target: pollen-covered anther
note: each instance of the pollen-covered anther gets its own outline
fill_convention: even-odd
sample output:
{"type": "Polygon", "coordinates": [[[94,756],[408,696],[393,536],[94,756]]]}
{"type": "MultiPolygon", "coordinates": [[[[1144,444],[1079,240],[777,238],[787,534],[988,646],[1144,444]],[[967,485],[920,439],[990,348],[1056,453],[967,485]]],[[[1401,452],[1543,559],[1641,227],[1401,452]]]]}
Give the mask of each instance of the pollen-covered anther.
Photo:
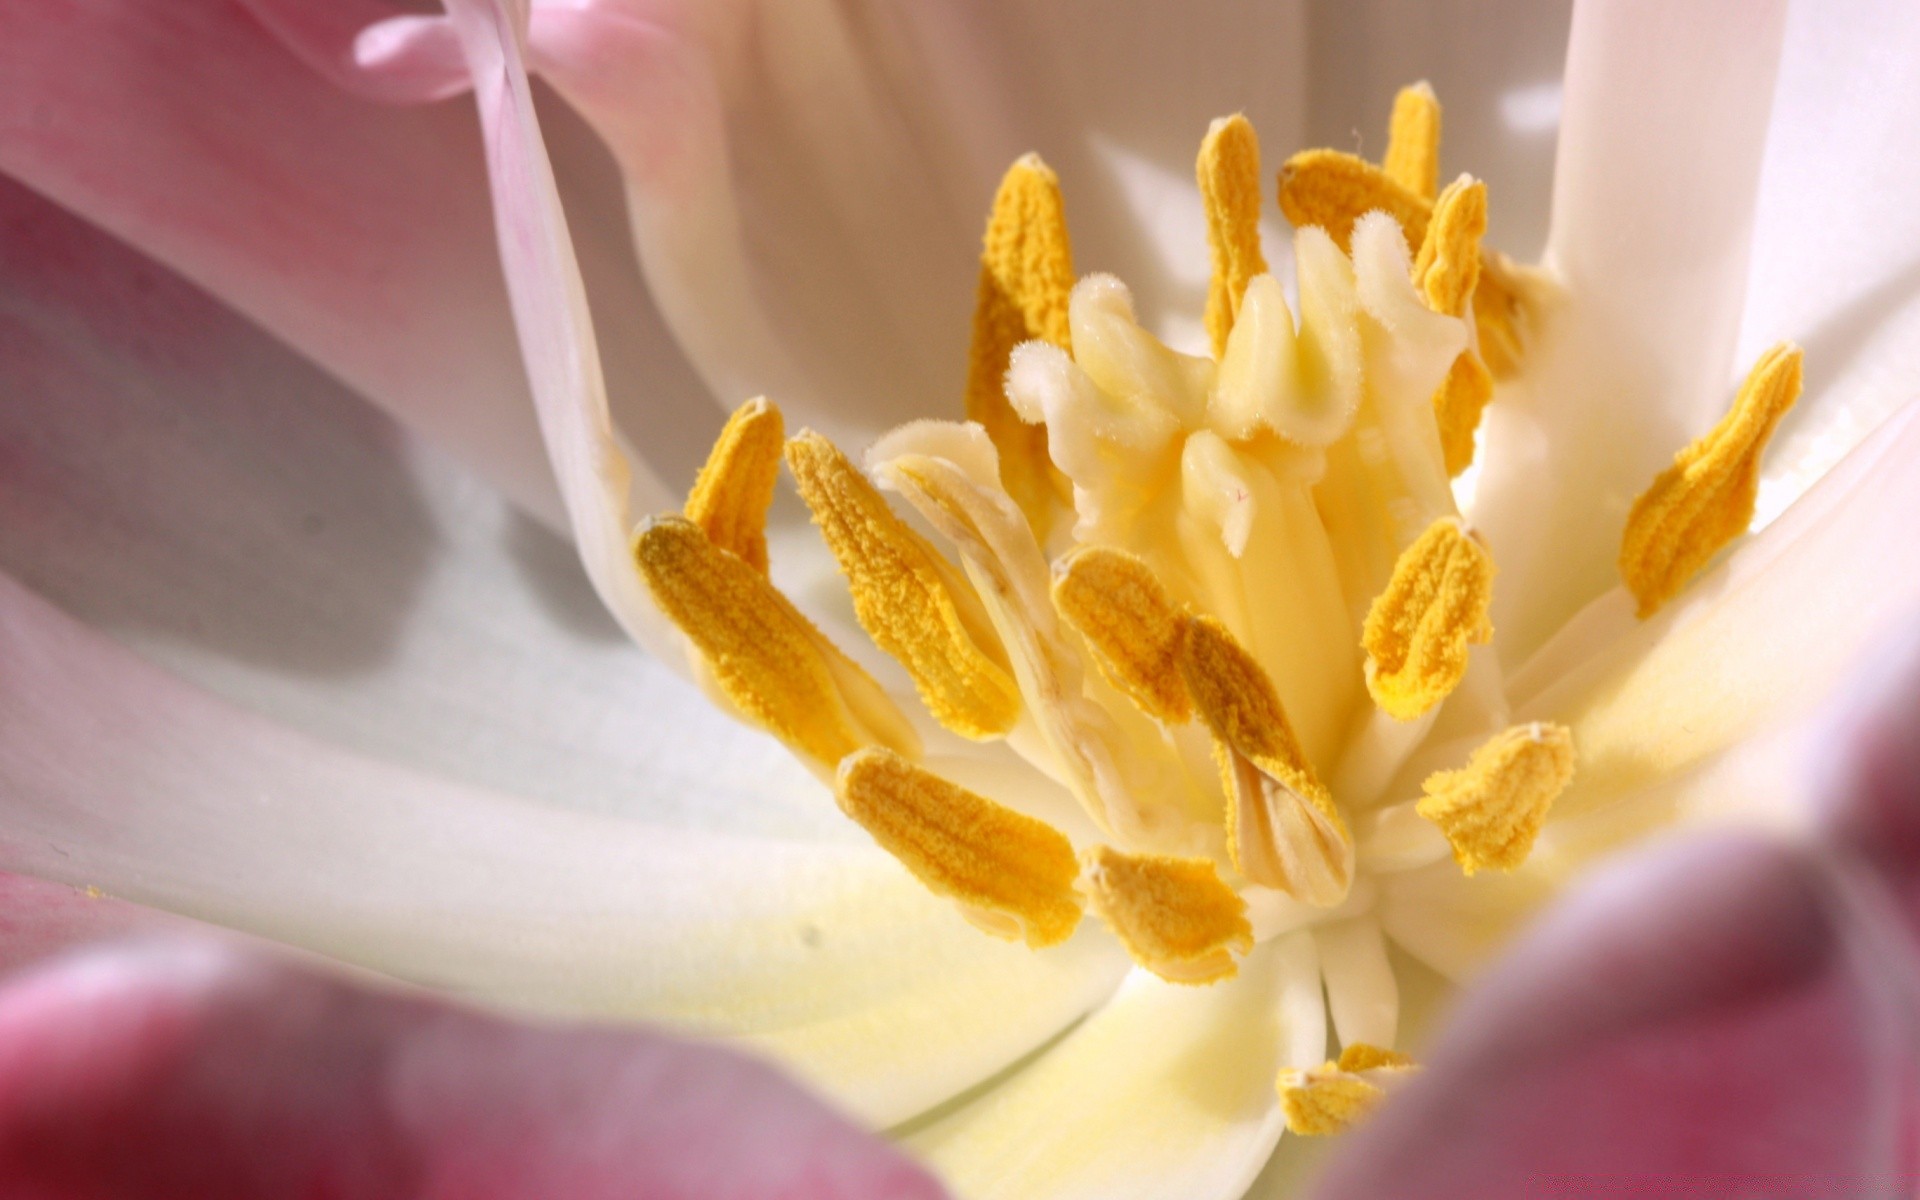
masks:
{"type": "Polygon", "coordinates": [[[1008,169],[996,194],[984,236],[965,395],[965,416],[984,428],[999,454],[1001,482],[1044,540],[1057,508],[1071,503],[1071,487],[1050,461],[1045,426],[1024,423],[1005,398],[1004,381],[1015,345],[1038,339],[1070,350],[1069,299],[1075,280],[1065,209],[1057,176],[1036,154],[1025,154],[1008,169]]]}
{"type": "Polygon", "coordinates": [[[1493,636],[1489,612],[1495,566],[1485,544],[1456,517],[1438,518],[1399,556],[1386,589],[1374,600],[1363,625],[1362,643],[1367,655],[1365,674],[1369,692],[1384,711],[1397,720],[1411,720],[1427,712],[1451,693],[1466,673],[1470,643],[1487,643],[1493,636]]]}
{"type": "Polygon", "coordinates": [[[816,432],[804,431],[787,444],[786,459],[818,528],[848,581],[857,618],[874,642],[906,668],[929,712],[947,729],[975,741],[1004,735],[1015,725],[1021,710],[1020,695],[1005,652],[986,611],[964,576],[893,512],[875,486],[837,447],[816,432]]]}
{"type": "Polygon", "coordinates": [[[1630,509],[1618,562],[1623,581],[1638,601],[1638,614],[1643,619],[1654,614],[1728,543],[1746,531],[1753,518],[1762,455],[1778,424],[1795,403],[1802,389],[1802,350],[1782,343],[1766,352],[1749,372],[1730,411],[1712,430],[1679,452],[1630,509]]]}
{"type": "Polygon", "coordinates": [[[820,769],[827,771],[853,750],[875,743],[917,753],[917,740],[909,725],[870,676],[838,650],[760,573],[739,557],[715,544],[698,526],[681,517],[665,516],[648,521],[636,534],[633,547],[636,563],[653,599],[690,641],[710,682],[744,717],[775,735],[820,769]]]}
{"type": "Polygon", "coordinates": [[[715,545],[730,552],[764,575],[769,565],[764,529],[767,514],[775,493],[785,426],[780,409],[764,397],[756,397],[738,408],[728,420],[697,477],[684,508],[684,516],[700,528],[715,545]]]}
{"type": "Polygon", "coordinates": [[[1038,948],[1058,944],[1072,935],[1082,916],[1082,902],[1076,888],[1080,868],[1069,840],[1051,826],[941,778],[888,751],[875,748],[854,753],[840,763],[835,789],[840,808],[934,893],[954,900],[968,920],[990,934],[1038,948]]]}
{"type": "Polygon", "coordinates": [[[1525,862],[1553,802],[1569,784],[1576,768],[1572,732],[1558,724],[1536,722],[1509,728],[1477,749],[1463,768],[1435,773],[1423,783],[1424,797],[1416,804],[1416,812],[1440,826],[1465,874],[1471,875],[1485,867],[1509,872],[1525,862]]]}
{"type": "Polygon", "coordinates": [[[1351,253],[1352,230],[1361,216],[1373,210],[1383,210],[1400,224],[1411,251],[1418,248],[1425,236],[1431,212],[1431,200],[1403,186],[1381,168],[1355,155],[1327,149],[1311,149],[1294,154],[1282,167],[1279,184],[1279,204],[1285,217],[1297,228],[1316,226],[1324,229],[1343,253],[1351,253]]]}
{"type": "Polygon", "coordinates": [[[1362,1042],[1345,1047],[1340,1057],[1315,1068],[1282,1070],[1276,1084],[1288,1130],[1300,1136],[1324,1136],[1340,1132],[1370,1113],[1391,1089],[1419,1069],[1409,1057],[1362,1042]]]}
{"type": "Polygon", "coordinates": [[[1228,848],[1235,867],[1251,881],[1286,891],[1304,903],[1329,908],[1345,898],[1353,881],[1354,841],[1332,798],[1305,756],[1270,677],[1222,624],[1210,617],[1191,618],[1180,646],[1181,672],[1195,708],[1212,732],[1228,799],[1226,826],[1228,848]]]}
{"type": "Polygon", "coordinates": [[[1151,717],[1172,724],[1191,720],[1192,706],[1180,668],[1180,647],[1185,635],[1186,617],[1147,565],[1135,556],[1112,547],[1080,547],[1054,565],[1052,596],[1058,613],[1084,637],[1102,674],[1151,717]]]}
{"type": "MultiPolygon", "coordinates": [[[[1463,317],[1472,303],[1481,274],[1480,240],[1486,230],[1486,185],[1463,175],[1441,193],[1414,264],[1413,277],[1430,309],[1445,315],[1463,317]]],[[[1432,400],[1448,474],[1456,477],[1472,463],[1476,430],[1494,389],[1493,376],[1475,348],[1470,346],[1457,357],[1432,400]]]]}
{"type": "Polygon", "coordinates": [[[1210,984],[1236,975],[1238,958],[1252,949],[1254,942],[1243,899],[1223,882],[1211,860],[1128,854],[1103,845],[1087,852],[1084,862],[1086,886],[1093,910],[1113,931],[1136,962],[1162,978],[1181,984],[1210,984]]]}
{"type": "Polygon", "coordinates": [[[1262,204],[1258,140],[1254,128],[1242,113],[1214,120],[1203,140],[1195,170],[1206,215],[1213,273],[1205,309],[1205,322],[1216,358],[1223,354],[1250,280],[1268,270],[1261,248],[1259,223],[1262,204]]]}
{"type": "Polygon", "coordinates": [[[1441,106],[1432,87],[1424,80],[1403,88],[1397,93],[1389,124],[1387,148],[1382,161],[1383,170],[1389,177],[1414,194],[1432,199],[1437,188],[1442,120],[1441,106]]]}

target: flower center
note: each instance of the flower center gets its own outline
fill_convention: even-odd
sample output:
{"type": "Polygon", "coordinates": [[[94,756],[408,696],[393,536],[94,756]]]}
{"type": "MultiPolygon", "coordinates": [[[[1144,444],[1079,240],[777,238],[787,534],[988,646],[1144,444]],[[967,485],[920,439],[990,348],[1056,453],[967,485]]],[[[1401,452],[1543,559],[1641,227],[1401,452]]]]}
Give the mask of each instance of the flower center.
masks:
{"type": "MultiPolygon", "coordinates": [[[[650,520],[635,536],[635,560],[654,599],[685,635],[697,676],[718,701],[788,744],[834,791],[842,810],[979,929],[1041,949],[1077,935],[1089,910],[1142,968],[1177,984],[1215,984],[1264,942],[1313,927],[1341,928],[1347,954],[1326,956],[1327,988],[1359,999],[1334,1006],[1342,1056],[1278,1080],[1290,1127],[1317,1134],[1348,1124],[1412,1065],[1394,1052],[1396,996],[1372,902],[1380,879],[1454,858],[1465,874],[1521,867],[1578,761],[1566,727],[1511,721],[1492,637],[1493,554],[1461,517],[1450,481],[1473,463],[1477,425],[1500,380],[1518,375],[1555,284],[1486,250],[1487,188],[1467,175],[1438,189],[1439,105],[1424,83],[1400,93],[1382,165],[1324,149],[1295,154],[1280,172],[1279,207],[1293,223],[1294,306],[1264,258],[1258,138],[1244,116],[1214,121],[1197,157],[1213,270],[1205,311],[1209,355],[1176,352],[1139,325],[1127,287],[1108,275],[1075,279],[1060,181],[1033,155],[1005,174],[987,226],[964,397],[966,422],[914,422],[870,447],[864,469],[815,432],[787,438],[778,408],[757,398],[733,414],[680,514],[650,520]],[[849,587],[858,623],[911,683],[927,723],[831,643],[769,581],[764,525],[782,458],[849,587]],[[1003,744],[1027,769],[1027,781],[984,796],[945,776],[967,744],[1003,744]],[[893,508],[892,491],[951,549],[951,558],[893,508]],[[1444,709],[1446,739],[1428,737],[1444,709]]],[[[1632,508],[1619,569],[1647,617],[1751,522],[1759,455],[1800,388],[1799,351],[1783,346],[1760,360],[1724,422],[1680,454],[1632,508]]]]}

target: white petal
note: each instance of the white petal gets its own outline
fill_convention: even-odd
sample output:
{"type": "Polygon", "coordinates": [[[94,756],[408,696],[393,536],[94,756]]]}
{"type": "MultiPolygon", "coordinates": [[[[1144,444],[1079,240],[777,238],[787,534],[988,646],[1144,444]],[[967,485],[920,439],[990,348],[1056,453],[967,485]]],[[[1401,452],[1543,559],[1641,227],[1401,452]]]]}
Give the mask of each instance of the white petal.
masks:
{"type": "Polygon", "coordinates": [[[1149,1200],[1226,1200],[1240,1196],[1270,1154],[1283,1129],[1274,1080],[1282,1067],[1316,1065],[1325,1057],[1325,1016],[1311,934],[1294,933],[1255,952],[1232,981],[1203,987],[1169,984],[1137,970],[1116,996],[1058,1043],[984,1096],[908,1135],[906,1141],[960,1194],[975,1200],[1149,1200]]]}
{"type": "Polygon", "coordinates": [[[1099,1002],[1126,968],[1121,954],[1097,929],[1057,953],[1039,954],[982,936],[872,846],[805,846],[724,838],[539,807],[362,759],[233,710],[137,661],[8,581],[0,590],[0,866],[259,934],[406,979],[560,1013],[643,1016],[748,1038],[872,1122],[898,1121],[1002,1068],[1099,1002]]]}
{"type": "Polygon", "coordinates": [[[1524,386],[1507,389],[1488,412],[1474,521],[1487,534],[1502,574],[1492,615],[1503,657],[1516,662],[1615,580],[1614,561],[1627,508],[1677,450],[1711,426],[1728,405],[1739,366],[1732,357],[1746,280],[1747,252],[1786,0],[1716,0],[1675,6],[1655,0],[1624,0],[1579,8],[1571,37],[1548,263],[1564,281],[1568,295],[1541,318],[1546,329],[1529,358],[1524,386]]]}

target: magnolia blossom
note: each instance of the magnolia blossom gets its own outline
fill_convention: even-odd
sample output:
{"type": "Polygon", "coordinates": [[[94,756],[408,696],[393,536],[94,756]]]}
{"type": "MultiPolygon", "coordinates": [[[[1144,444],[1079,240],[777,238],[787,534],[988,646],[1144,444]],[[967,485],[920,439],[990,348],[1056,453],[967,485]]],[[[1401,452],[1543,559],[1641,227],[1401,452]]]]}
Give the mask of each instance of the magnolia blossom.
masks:
{"type": "MultiPolygon", "coordinates": [[[[1903,11],[1832,15],[1783,3],[1592,4],[1561,21],[1524,4],[1506,27],[1288,4],[1184,11],[449,0],[446,15],[396,15],[379,3],[67,4],[0,17],[9,391],[0,637],[0,868],[115,899],[32,900],[69,916],[32,946],[185,916],[521,1012],[664,1022],[765,1053],[970,1196],[1228,1196],[1283,1190],[1336,1128],[1363,1125],[1330,1188],[1390,1194],[1421,1170],[1467,1195],[1555,1170],[1598,1172],[1647,1119],[1812,1080],[1739,1112],[1772,1129],[1821,1102],[1806,1145],[1883,1169],[1877,1085],[1912,1049],[1901,1022],[1857,1064],[1847,1005],[1906,999],[1885,877],[1906,877],[1871,779],[1830,781],[1824,818],[1796,800],[1843,737],[1805,719],[1874,634],[1920,602],[1920,563],[1899,549],[1916,488],[1908,385],[1903,53],[1920,29],[1903,11]],[[1725,823],[1758,829],[1616,866],[1528,940],[1423,1062],[1437,1008],[1602,853],[1725,823]],[[1690,1094],[1659,1068],[1706,1045],[1752,1076],[1690,1094]],[[1574,1103],[1593,1078],[1654,1092],[1675,1107],[1574,1103]],[[1743,1025],[1715,1009],[1810,981],[1806,997],[1743,1025]],[[768,503],[784,429],[805,505],[768,503]],[[1834,1041],[1807,1058],[1759,1052],[1803,1025],[1834,1041]],[[1598,1035],[1655,1030],[1616,1055],[1598,1035]],[[1591,1114],[1610,1139],[1559,1136],[1591,1114]]],[[[1640,1139],[1633,1170],[1779,1168],[1706,1123],[1710,1149],[1640,1139]]],[[[379,1038],[415,1019],[369,1001],[379,1038]]]]}

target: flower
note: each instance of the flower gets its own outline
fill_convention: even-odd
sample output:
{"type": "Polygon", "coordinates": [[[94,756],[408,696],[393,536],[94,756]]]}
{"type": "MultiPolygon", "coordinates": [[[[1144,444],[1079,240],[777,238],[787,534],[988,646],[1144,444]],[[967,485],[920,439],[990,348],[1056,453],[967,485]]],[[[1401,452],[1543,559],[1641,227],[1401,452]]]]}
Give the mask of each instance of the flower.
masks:
{"type": "MultiPolygon", "coordinates": [[[[532,769],[495,729],[451,742],[368,728],[366,691],[338,707],[215,656],[161,647],[173,667],[349,743],[331,747],[213,700],[16,588],[8,592],[10,814],[6,865],[285,939],[396,974],[549,1008],[647,1014],[744,1034],[877,1124],[909,1118],[1048,1047],[979,1101],[925,1118],[906,1135],[967,1189],[1109,1194],[1128,1186],[1231,1195],[1264,1158],[1282,1123],[1278,1068],[1327,1073],[1317,975],[1269,944],[1235,963],[1232,981],[1181,988],[1138,973],[1097,928],[1042,954],[988,940],[851,836],[819,848],[737,837],[759,814],[724,834],[645,831],[590,812],[536,812],[475,785],[530,776],[535,795],[558,795],[594,771],[532,769]],[[101,780],[139,778],[141,806],[113,805],[101,780]]],[[[1781,13],[1770,7],[1727,40],[1723,13],[1662,14],[1626,6],[1584,13],[1570,62],[1552,259],[1565,298],[1515,391],[1490,407],[1473,519],[1499,572],[1489,615],[1501,661],[1527,659],[1502,692],[1513,710],[1565,727],[1577,761],[1542,839],[1513,877],[1432,862],[1376,904],[1405,916],[1395,935],[1443,971],[1465,972],[1557,876],[1596,851],[1719,798],[1749,808],[1775,742],[1754,735],[1798,711],[1872,625],[1912,602],[1911,565],[1876,548],[1897,542],[1909,419],[1894,416],[1800,502],[1645,621],[1609,588],[1628,506],[1724,407],[1781,13]]],[[[924,345],[872,333],[940,313],[938,255],[919,236],[943,220],[938,186],[895,188],[872,107],[807,108],[833,88],[868,96],[878,76],[840,71],[862,40],[770,7],[749,23],[611,3],[534,11],[523,53],[605,139],[632,186],[629,218],[661,317],[696,372],[729,398],[765,389],[841,445],[861,445],[924,345]],[[809,290],[769,312],[720,146],[755,37],[794,43],[819,56],[764,81],[777,99],[743,117],[832,130],[804,188],[784,188],[794,163],[748,156],[756,203],[786,202],[826,228],[863,196],[899,197],[844,238],[794,237],[766,251],[809,290]]],[[[51,80],[32,70],[35,49],[111,47],[151,71],[158,40],[245,47],[259,31],[230,15],[107,19],[82,13],[12,42],[52,121],[7,150],[6,170],[173,263],[366,390],[438,427],[539,503],[500,305],[469,323],[459,300],[499,291],[462,251],[483,222],[473,153],[433,135],[449,109],[341,123],[270,158],[207,156],[240,178],[180,180],[167,156],[316,101],[284,61],[236,53],[225,106],[163,90],[173,114],[215,112],[172,142],[127,136],[119,173],[86,170],[54,88],[115,90],[110,71],[51,80]],[[496,401],[469,423],[446,400],[496,401]],[[318,203],[298,179],[341,179],[318,203]]],[[[449,24],[409,18],[359,35],[357,60],[333,20],[262,2],[256,18],[355,87],[417,98],[475,83],[505,265],[539,418],[582,559],[611,612],[672,662],[679,650],[627,558],[631,513],[679,507],[660,477],[673,445],[627,454],[611,431],[600,375],[633,370],[636,338],[593,336],[583,296],[634,284],[591,245],[610,225],[561,221],[541,136],[580,137],[561,113],[537,124],[513,13],[459,3],[449,24]]],[[[488,670],[469,644],[325,637],[369,620],[315,605],[299,638],[204,605],[206,592],[158,615],[166,632],[339,677],[385,655],[450,654],[488,670]]],[[[320,561],[267,579],[291,603],[362,565],[402,592],[435,549],[394,519],[428,504],[390,472],[337,501],[349,520],[392,530],[396,551],[346,565],[320,561]]],[[[80,581],[105,558],[63,558],[79,501],[23,507],[21,573],[109,627],[156,615],[80,581]]],[[[1890,409],[1889,392],[1861,387],[1856,406],[1784,429],[1761,505],[1769,517],[1890,409]]],[[[675,711],[637,710],[621,730],[661,748],[703,730],[684,761],[707,809],[753,744],[712,730],[660,681],[675,711]]],[[[1263,796],[1276,780],[1329,824],[1278,722],[1217,721],[1231,764],[1263,796]]],[[[1436,679],[1394,670],[1395,607],[1415,614],[1421,579],[1476,560],[1464,528],[1443,524],[1381,621],[1376,678],[1414,707],[1436,679]]],[[[1559,735],[1527,718],[1480,763],[1489,728],[1432,766],[1469,772],[1430,797],[1444,816],[1559,735]]],[[[269,498],[326,421],[282,414],[295,427],[247,454],[198,450],[269,498]]],[[[213,514],[222,564],[279,544],[306,514],[222,502],[213,514]]],[[[172,330],[148,343],[161,377],[227,384],[234,412],[256,403],[227,353],[174,363],[172,330]]],[[[24,360],[57,381],[74,340],[126,332],[95,324],[23,320],[24,360]]],[[[78,459],[125,452],[127,469],[150,468],[149,441],[128,446],[109,407],[74,423],[78,459]]],[[[143,272],[170,304],[128,307],[134,318],[234,325],[177,282],[143,272]]],[[[1402,307],[1423,354],[1451,373],[1450,315],[1402,307]]],[[[1091,877],[1110,918],[1129,909],[1128,860],[1106,860],[1091,877]]],[[[540,702],[575,706],[562,738],[612,720],[607,703],[551,688],[540,702]]],[[[337,406],[325,383],[236,338],[272,378],[337,406]]],[[[1088,288],[1089,315],[1140,345],[1117,291],[1088,288]]],[[[1196,954],[1159,955],[1210,972],[1241,950],[1235,928],[1196,954]]],[[[89,272],[60,261],[28,263],[31,286],[82,287],[89,272]]],[[[575,676],[597,671],[558,651],[496,671],[575,676]]],[[[491,511],[455,489],[448,524],[465,538],[491,511]]],[[[1789,187],[1758,219],[1792,226],[1810,203],[1789,187]]],[[[1245,635],[1186,621],[1225,664],[1245,635]]],[[[1215,718],[1257,711],[1258,687],[1216,695],[1215,718]]],[[[137,268],[96,242],[81,263],[116,278],[137,268]]],[[[1035,396],[1075,376],[1040,353],[1035,396]]],[[[440,714],[474,704],[496,676],[430,706],[440,714]]],[[[1379,963],[1359,911],[1350,961],[1379,963]]],[[[1747,324],[1769,336],[1811,332],[1764,313],[1747,324]]],[[[24,458],[58,496],[57,453],[24,458]]],[[[1288,940],[1332,960],[1334,929],[1288,940]]],[[[19,196],[20,221],[72,228],[19,196]]],[[[1462,854],[1498,868],[1509,849],[1494,843],[1462,854]]],[[[864,759],[882,795],[899,765],[864,759]]],[[[130,536],[128,553],[163,556],[173,546],[130,536]]],[[[1375,322],[1395,299],[1373,268],[1375,322]]],[[[1825,59],[1810,49],[1787,67],[1816,77],[1825,59]]],[[[775,532],[774,566],[804,560],[775,532]]],[[[1190,693],[1226,672],[1181,672],[1190,693]]],[[[547,545],[512,526],[523,558],[547,545]]],[[[800,802],[775,817],[808,829],[800,802]]],[[[1134,949],[1172,939],[1145,927],[1134,949]]]]}

